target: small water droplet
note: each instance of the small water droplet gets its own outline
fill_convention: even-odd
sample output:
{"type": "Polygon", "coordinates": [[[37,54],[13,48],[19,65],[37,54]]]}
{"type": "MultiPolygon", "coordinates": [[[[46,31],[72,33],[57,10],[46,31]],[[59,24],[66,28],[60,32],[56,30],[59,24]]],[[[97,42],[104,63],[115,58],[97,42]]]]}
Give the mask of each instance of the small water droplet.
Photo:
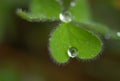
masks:
{"type": "Polygon", "coordinates": [[[72,19],[70,15],[70,13],[66,12],[64,13],[60,13],[59,17],[62,22],[68,23],[72,21],[72,19]]]}
{"type": "Polygon", "coordinates": [[[120,37],[120,32],[117,32],[117,36],[120,37]]]}
{"type": "Polygon", "coordinates": [[[67,52],[69,57],[74,58],[78,55],[78,50],[76,48],[72,47],[70,47],[67,52]]]}
{"type": "Polygon", "coordinates": [[[74,7],[76,5],[75,1],[73,1],[70,3],[71,7],[74,7]]]}

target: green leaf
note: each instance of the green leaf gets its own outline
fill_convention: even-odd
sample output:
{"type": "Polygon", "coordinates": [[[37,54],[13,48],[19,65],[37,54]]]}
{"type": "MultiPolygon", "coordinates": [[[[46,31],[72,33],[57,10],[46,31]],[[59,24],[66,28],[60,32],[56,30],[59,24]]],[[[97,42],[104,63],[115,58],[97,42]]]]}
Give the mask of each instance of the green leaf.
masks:
{"type": "Polygon", "coordinates": [[[26,12],[21,9],[18,9],[17,12],[18,15],[22,18],[30,22],[34,21],[37,22],[41,20],[42,20],[42,19],[32,14],[26,12]]]}
{"type": "Polygon", "coordinates": [[[55,0],[50,1],[52,0],[33,0],[30,5],[30,12],[25,13],[27,12],[25,12],[20,9],[18,9],[17,14],[21,16],[22,18],[30,21],[39,21],[54,20],[58,20],[59,19],[59,15],[61,11],[60,4],[55,0]]]}
{"type": "Polygon", "coordinates": [[[100,39],[95,35],[93,33],[86,30],[80,27],[79,27],[72,23],[62,23],[52,34],[50,41],[50,49],[52,57],[58,62],[61,63],[67,62],[69,58],[69,57],[68,53],[69,49],[74,48],[73,51],[73,53],[75,49],[78,53],[77,57],[79,57],[81,59],[91,59],[97,56],[100,52],[102,48],[102,44],[100,39]]]}
{"type": "Polygon", "coordinates": [[[86,22],[91,20],[91,16],[88,2],[87,0],[76,0],[75,2],[71,2],[71,7],[73,5],[74,6],[70,8],[70,11],[73,17],[73,21],[74,20],[78,22],[86,22]],[[72,4],[72,3],[73,3],[74,4],[72,4]]]}

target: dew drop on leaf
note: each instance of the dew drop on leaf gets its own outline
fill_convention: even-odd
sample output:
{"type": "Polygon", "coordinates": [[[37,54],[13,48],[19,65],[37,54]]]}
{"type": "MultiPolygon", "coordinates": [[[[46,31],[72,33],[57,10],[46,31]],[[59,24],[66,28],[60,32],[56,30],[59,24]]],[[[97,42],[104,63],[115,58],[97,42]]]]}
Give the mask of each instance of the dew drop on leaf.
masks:
{"type": "Polygon", "coordinates": [[[70,47],[67,52],[69,57],[74,58],[78,55],[78,50],[74,47],[70,47]]]}
{"type": "Polygon", "coordinates": [[[61,13],[60,12],[59,17],[62,22],[68,23],[72,21],[72,19],[70,15],[70,13],[66,12],[65,13],[61,13]]]}

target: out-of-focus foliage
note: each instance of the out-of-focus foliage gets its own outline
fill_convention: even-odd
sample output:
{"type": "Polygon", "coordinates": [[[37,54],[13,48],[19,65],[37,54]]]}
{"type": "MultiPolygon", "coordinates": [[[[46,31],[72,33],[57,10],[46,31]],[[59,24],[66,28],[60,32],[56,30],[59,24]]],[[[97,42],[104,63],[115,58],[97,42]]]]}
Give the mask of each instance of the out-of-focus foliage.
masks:
{"type": "Polygon", "coordinates": [[[8,66],[9,67],[0,68],[0,81],[20,81],[20,77],[19,79],[20,76],[15,68],[10,67],[8,66]]]}
{"type": "Polygon", "coordinates": [[[25,0],[16,0],[18,1],[14,0],[0,0],[0,42],[3,42],[5,38],[6,33],[10,35],[9,36],[11,40],[14,39],[16,33],[14,32],[16,32],[15,28],[15,24],[14,19],[16,17],[14,17],[17,6],[18,7],[21,5],[27,4],[26,3],[28,0],[23,1],[25,0]]]}

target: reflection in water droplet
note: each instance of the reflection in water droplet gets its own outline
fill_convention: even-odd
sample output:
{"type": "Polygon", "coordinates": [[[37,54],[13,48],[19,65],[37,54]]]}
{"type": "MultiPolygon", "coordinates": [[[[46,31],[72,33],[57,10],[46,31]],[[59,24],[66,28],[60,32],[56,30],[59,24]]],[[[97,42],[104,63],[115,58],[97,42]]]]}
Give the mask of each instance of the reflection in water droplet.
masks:
{"type": "Polygon", "coordinates": [[[76,48],[72,47],[70,48],[69,48],[67,52],[69,57],[74,58],[78,55],[78,50],[76,48]]]}
{"type": "Polygon", "coordinates": [[[75,1],[73,1],[70,3],[71,7],[74,7],[76,5],[75,1]]]}
{"type": "Polygon", "coordinates": [[[117,32],[117,36],[120,37],[120,32],[117,32]]]}
{"type": "Polygon", "coordinates": [[[64,13],[60,13],[59,17],[62,22],[68,23],[72,21],[72,19],[70,15],[70,13],[66,12],[64,13]]]}

